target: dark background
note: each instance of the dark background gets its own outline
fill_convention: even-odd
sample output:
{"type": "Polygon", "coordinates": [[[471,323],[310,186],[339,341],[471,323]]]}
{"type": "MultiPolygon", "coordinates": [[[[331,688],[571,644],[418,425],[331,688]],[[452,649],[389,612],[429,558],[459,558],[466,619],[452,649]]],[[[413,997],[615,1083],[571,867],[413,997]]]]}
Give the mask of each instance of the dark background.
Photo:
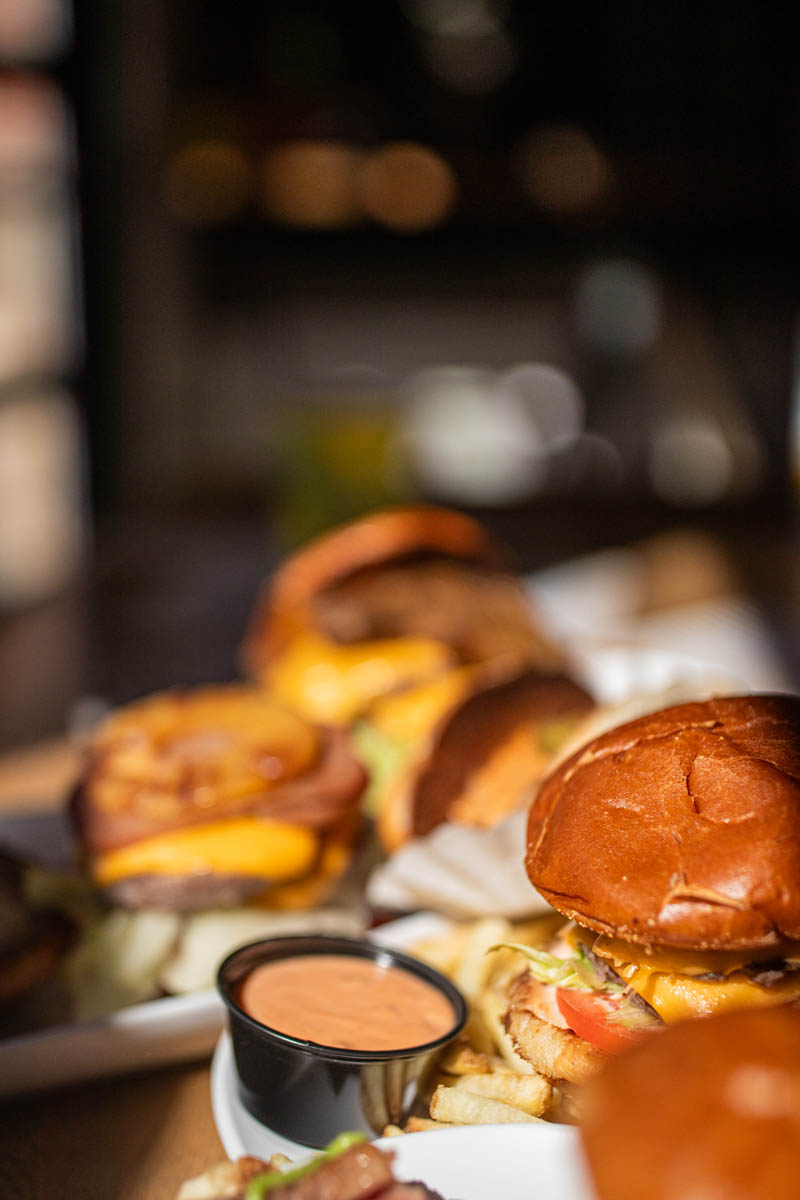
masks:
{"type": "MultiPolygon", "coordinates": [[[[173,683],[229,678],[237,669],[235,649],[257,586],[280,552],[333,521],[385,501],[424,498],[459,504],[487,520],[527,570],[680,525],[719,536],[793,667],[797,657],[793,411],[800,118],[788,5],[547,5],[469,0],[392,3],[198,3],[132,0],[124,5],[79,3],[64,52],[33,66],[55,79],[75,120],[74,193],[83,336],[62,379],[72,392],[85,436],[85,550],[60,585],[7,607],[0,624],[0,667],[20,688],[0,723],[3,742],[23,741],[63,729],[82,695],[121,700],[173,683]],[[496,429],[507,419],[496,390],[521,363],[553,366],[581,396],[579,429],[543,450],[530,477],[504,489],[485,461],[440,474],[436,458],[407,450],[414,401],[431,368],[457,408],[466,380],[480,387],[496,429]],[[414,218],[427,176],[395,178],[382,203],[363,199],[364,171],[399,141],[430,151],[455,191],[438,217],[414,218]],[[287,180],[278,174],[286,146],[314,151],[287,180]]],[[[540,394],[525,396],[535,436],[540,394]]],[[[471,418],[453,419],[455,450],[471,418]]]]}

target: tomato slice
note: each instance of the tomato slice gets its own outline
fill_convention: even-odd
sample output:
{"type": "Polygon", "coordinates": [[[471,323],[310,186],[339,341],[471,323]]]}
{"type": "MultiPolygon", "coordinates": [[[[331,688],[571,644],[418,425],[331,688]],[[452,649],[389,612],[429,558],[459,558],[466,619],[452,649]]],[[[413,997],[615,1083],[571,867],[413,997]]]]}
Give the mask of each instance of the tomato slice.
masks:
{"type": "Polygon", "coordinates": [[[559,1009],[570,1028],[580,1037],[601,1049],[613,1053],[618,1053],[640,1042],[648,1036],[647,1031],[630,1029],[611,1019],[615,1011],[619,1006],[617,1001],[596,993],[557,988],[555,993],[559,1009]]]}

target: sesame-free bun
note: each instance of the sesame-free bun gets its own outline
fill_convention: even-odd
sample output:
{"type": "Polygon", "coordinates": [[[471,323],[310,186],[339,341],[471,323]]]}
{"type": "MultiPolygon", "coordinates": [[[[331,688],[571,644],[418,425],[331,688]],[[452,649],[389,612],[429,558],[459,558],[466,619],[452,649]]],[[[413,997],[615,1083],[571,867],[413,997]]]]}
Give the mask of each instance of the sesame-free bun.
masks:
{"type": "Polygon", "coordinates": [[[513,811],[524,808],[534,788],[546,772],[561,738],[593,708],[592,696],[565,674],[546,674],[524,667],[503,672],[489,668],[477,673],[471,688],[457,700],[432,731],[426,752],[406,770],[401,770],[383,798],[377,828],[384,849],[391,853],[410,840],[427,834],[444,820],[489,829],[513,811]]]}
{"type": "Polygon", "coordinates": [[[788,1008],[744,1011],[684,1023],[649,1037],[644,1044],[610,1061],[600,1076],[588,1084],[583,1097],[582,1140],[598,1200],[789,1200],[796,1200],[800,1175],[800,1009],[788,1008]]]}
{"type": "Polygon", "coordinates": [[[549,903],[568,917],[591,929],[641,944],[662,944],[695,949],[754,948],[800,937],[800,696],[749,695],[682,704],[634,720],[598,737],[559,766],[543,784],[530,810],[526,864],[531,882],[549,903]]]}
{"type": "Polygon", "coordinates": [[[380,564],[423,554],[445,556],[470,562],[494,563],[498,555],[497,547],[481,524],[461,512],[435,506],[420,505],[385,509],[350,522],[321,535],[288,557],[269,580],[255,611],[243,648],[245,663],[257,669],[264,657],[275,654],[298,629],[314,624],[311,610],[316,595],[361,571],[380,564]]]}

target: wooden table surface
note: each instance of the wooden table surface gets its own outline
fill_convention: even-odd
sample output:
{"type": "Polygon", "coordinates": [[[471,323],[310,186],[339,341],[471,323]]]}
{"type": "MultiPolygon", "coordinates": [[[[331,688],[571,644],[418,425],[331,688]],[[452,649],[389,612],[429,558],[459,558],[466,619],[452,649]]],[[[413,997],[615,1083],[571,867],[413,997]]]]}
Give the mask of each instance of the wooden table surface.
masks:
{"type": "MultiPolygon", "coordinates": [[[[65,1087],[0,1102],[0,1195],[6,1200],[172,1200],[181,1182],[225,1157],[212,1117],[209,1087],[209,1063],[204,1061],[65,1087]]],[[[64,795],[75,773],[76,751],[60,742],[0,758],[0,812],[52,808],[54,797],[64,795]]]]}

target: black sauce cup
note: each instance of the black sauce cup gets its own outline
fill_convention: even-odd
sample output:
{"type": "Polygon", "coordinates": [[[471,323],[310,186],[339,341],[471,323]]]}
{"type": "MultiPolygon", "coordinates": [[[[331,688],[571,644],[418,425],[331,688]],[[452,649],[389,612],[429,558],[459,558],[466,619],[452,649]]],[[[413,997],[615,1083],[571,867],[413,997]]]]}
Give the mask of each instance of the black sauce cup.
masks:
{"type": "Polygon", "coordinates": [[[269,938],[238,948],[223,961],[218,972],[217,987],[227,1008],[240,1097],[249,1112],[276,1133],[310,1147],[321,1148],[343,1130],[360,1130],[374,1137],[389,1123],[402,1124],[443,1048],[463,1029],[468,1008],[461,994],[449,980],[433,968],[409,956],[367,941],[327,935],[303,935],[269,938]],[[279,960],[314,954],[345,955],[370,960],[380,966],[399,968],[435,987],[453,1006],[453,1024],[444,1035],[425,1044],[393,1050],[361,1051],[332,1047],[294,1037],[260,1023],[241,1009],[238,998],[242,982],[256,967],[279,960]]]}

